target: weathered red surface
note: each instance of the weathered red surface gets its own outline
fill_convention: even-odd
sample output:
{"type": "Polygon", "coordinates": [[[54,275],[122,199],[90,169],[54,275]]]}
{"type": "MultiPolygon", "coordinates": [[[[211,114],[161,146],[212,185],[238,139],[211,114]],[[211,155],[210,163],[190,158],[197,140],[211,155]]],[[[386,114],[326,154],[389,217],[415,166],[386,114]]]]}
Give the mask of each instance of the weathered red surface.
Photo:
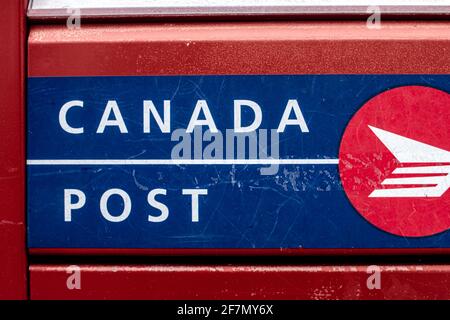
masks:
{"type": "MultiPolygon", "coordinates": [[[[69,30],[63,25],[32,26],[29,38],[28,76],[143,75],[244,74],[446,74],[450,72],[449,58],[450,44],[449,22],[382,21],[382,29],[368,29],[364,22],[353,21],[343,22],[265,22],[205,23],[93,25],[85,24],[78,30],[69,30]]],[[[31,265],[30,270],[30,293],[32,299],[449,299],[450,265],[381,265],[381,288],[369,290],[366,281],[372,275],[364,265],[354,266],[248,266],[124,265],[80,265],[81,290],[67,288],[67,278],[72,275],[67,265],[31,265]]],[[[366,250],[283,251],[277,250],[193,250],[87,249],[57,249],[31,249],[32,254],[94,255],[99,254],[124,255],[141,255],[148,254],[171,255],[208,254],[249,255],[297,254],[302,253],[335,255],[352,253],[405,254],[429,254],[448,253],[448,249],[366,250]]]]}
{"type": "MultiPolygon", "coordinates": [[[[79,265],[79,280],[80,289],[68,289],[67,284],[68,278],[74,275],[74,271],[68,269],[69,265],[32,265],[30,269],[31,299],[377,299],[449,299],[450,273],[450,265],[387,265],[379,266],[379,279],[375,280],[376,267],[372,269],[365,265],[351,266],[225,266],[220,265],[208,266],[162,265],[144,266],[130,265],[126,266],[88,265],[79,265]]],[[[74,284],[72,277],[68,282],[74,284]]]]}
{"type": "MultiPolygon", "coordinates": [[[[175,75],[242,74],[448,74],[450,70],[449,56],[450,44],[450,21],[381,21],[381,29],[368,29],[365,21],[239,22],[222,22],[123,24],[86,24],[82,21],[81,29],[67,29],[65,25],[37,25],[32,27],[29,38],[29,62],[28,75],[32,77],[43,76],[175,75]]],[[[222,255],[282,255],[315,254],[330,255],[375,253],[380,254],[437,254],[448,253],[448,249],[424,249],[326,250],[273,250],[137,249],[71,249],[51,248],[47,249],[30,249],[31,254],[50,254],[81,255],[85,254],[132,255],[187,255],[191,254],[222,255]]]]}
{"type": "Polygon", "coordinates": [[[449,22],[417,21],[382,21],[380,29],[368,29],[365,21],[304,21],[300,22],[266,22],[163,24],[115,24],[97,25],[81,24],[81,28],[71,30],[62,25],[32,26],[29,38],[29,76],[141,75],[234,74],[400,74],[448,74],[450,70],[448,55],[450,48],[449,22]]]}
{"type": "Polygon", "coordinates": [[[0,119],[0,261],[0,299],[25,299],[27,296],[26,269],[25,225],[24,218],[25,198],[24,194],[25,186],[25,178],[24,169],[25,155],[24,151],[25,139],[24,106],[24,67],[23,60],[25,32],[23,1],[11,0],[1,1],[0,38],[0,97],[2,112],[0,119]]]}

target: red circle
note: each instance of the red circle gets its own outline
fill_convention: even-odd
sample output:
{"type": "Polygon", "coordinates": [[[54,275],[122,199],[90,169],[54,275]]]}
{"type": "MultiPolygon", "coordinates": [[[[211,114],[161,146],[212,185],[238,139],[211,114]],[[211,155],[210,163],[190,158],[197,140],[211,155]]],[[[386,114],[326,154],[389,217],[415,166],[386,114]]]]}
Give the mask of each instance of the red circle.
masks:
{"type": "Polygon", "coordinates": [[[342,138],[339,154],[339,168],[341,180],[346,194],[353,206],[365,219],[375,226],[385,231],[399,236],[416,237],[430,236],[444,231],[450,228],[450,191],[448,190],[439,197],[369,197],[375,189],[418,187],[432,187],[436,185],[404,185],[388,186],[380,184],[387,178],[418,177],[428,176],[437,174],[393,174],[394,168],[407,167],[450,165],[449,163],[400,163],[369,127],[370,126],[390,132],[450,152],[450,94],[433,88],[422,86],[405,86],[389,90],[377,95],[364,104],[349,122],[342,138]]]}

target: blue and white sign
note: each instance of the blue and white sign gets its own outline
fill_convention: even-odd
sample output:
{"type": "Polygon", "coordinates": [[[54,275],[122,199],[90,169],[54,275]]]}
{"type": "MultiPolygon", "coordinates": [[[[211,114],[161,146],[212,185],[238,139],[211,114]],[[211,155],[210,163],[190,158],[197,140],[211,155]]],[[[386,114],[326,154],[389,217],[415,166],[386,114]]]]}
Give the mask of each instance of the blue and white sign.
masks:
{"type": "Polygon", "coordinates": [[[245,76],[177,76],[57,77],[28,79],[27,141],[28,195],[28,244],[30,248],[360,248],[417,248],[450,247],[450,231],[427,237],[404,237],[383,231],[364,219],[353,207],[342,187],[338,167],[341,138],[352,116],[371,98],[389,89],[412,85],[432,87],[450,93],[450,75],[249,75],[245,76]]]}

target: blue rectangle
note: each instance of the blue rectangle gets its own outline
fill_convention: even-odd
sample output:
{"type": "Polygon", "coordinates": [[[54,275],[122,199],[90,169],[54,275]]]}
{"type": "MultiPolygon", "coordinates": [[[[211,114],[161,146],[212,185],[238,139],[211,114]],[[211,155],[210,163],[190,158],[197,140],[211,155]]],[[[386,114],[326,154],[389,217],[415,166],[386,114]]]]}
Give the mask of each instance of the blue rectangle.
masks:
{"type": "MultiPolygon", "coordinates": [[[[365,102],[380,92],[403,85],[426,85],[450,92],[450,75],[257,75],[253,76],[157,76],[28,78],[27,144],[28,246],[34,248],[444,248],[450,247],[450,232],[422,238],[408,238],[392,235],[374,227],[357,213],[346,197],[341,185],[337,166],[339,145],[346,126],[350,119],[365,102]],[[207,161],[198,163],[171,162],[172,152],[178,141],[172,141],[174,131],[187,128],[198,100],[206,102],[217,129],[224,135],[223,150],[226,154],[226,129],[234,129],[234,100],[252,100],[262,108],[262,121],[259,129],[273,130],[278,128],[289,99],[298,102],[308,130],[292,125],[279,135],[279,158],[289,162],[281,165],[275,173],[267,175],[261,174],[261,168],[268,168],[267,164],[240,163],[207,161]],[[122,221],[112,222],[101,213],[101,198],[110,189],[121,189],[129,196],[131,208],[129,215],[122,221]],[[151,133],[144,132],[143,100],[151,100],[162,118],[164,100],[170,101],[171,133],[162,133],[153,116],[150,122],[151,133]],[[105,126],[103,133],[100,124],[109,100],[119,108],[126,130],[117,125],[105,126]],[[154,198],[168,208],[168,217],[160,222],[149,221],[149,216],[163,218],[159,209],[148,202],[149,192],[155,189],[164,189],[154,198]],[[64,118],[67,123],[66,130],[61,122],[61,108],[70,101],[82,101],[83,105],[69,108],[64,118]],[[198,218],[192,207],[193,198],[191,190],[207,189],[207,195],[198,195],[198,218]],[[64,190],[72,192],[69,203],[73,206],[70,221],[66,221],[67,201],[64,190]],[[84,205],[81,197],[74,190],[81,190],[85,197],[84,205]],[[294,163],[297,159],[305,160],[304,164],[294,163]]],[[[111,216],[119,216],[126,206],[118,195],[112,195],[107,202],[107,209],[111,216]]],[[[242,111],[242,125],[250,125],[254,114],[247,108],[242,111]]],[[[204,152],[208,141],[203,141],[200,155],[204,152]]],[[[191,158],[198,154],[192,146],[191,158]]],[[[193,147],[197,139],[191,135],[193,147]]],[[[115,113],[108,118],[117,120],[115,113]]]]}

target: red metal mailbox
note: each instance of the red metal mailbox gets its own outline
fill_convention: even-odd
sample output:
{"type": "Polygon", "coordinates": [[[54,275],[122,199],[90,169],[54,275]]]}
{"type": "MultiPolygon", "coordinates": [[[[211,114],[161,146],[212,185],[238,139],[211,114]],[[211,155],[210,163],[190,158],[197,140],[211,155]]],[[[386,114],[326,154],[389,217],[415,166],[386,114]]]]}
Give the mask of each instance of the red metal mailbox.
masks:
{"type": "Polygon", "coordinates": [[[448,299],[449,266],[443,262],[450,249],[450,191],[450,113],[450,39],[448,6],[330,6],[320,2],[306,6],[284,2],[240,5],[227,4],[182,6],[150,3],[63,1],[35,0],[29,4],[27,24],[23,2],[7,1],[4,5],[8,13],[2,24],[0,95],[5,105],[0,146],[2,163],[0,228],[4,244],[0,256],[6,267],[0,271],[0,298],[25,299],[42,299],[448,299]]]}

